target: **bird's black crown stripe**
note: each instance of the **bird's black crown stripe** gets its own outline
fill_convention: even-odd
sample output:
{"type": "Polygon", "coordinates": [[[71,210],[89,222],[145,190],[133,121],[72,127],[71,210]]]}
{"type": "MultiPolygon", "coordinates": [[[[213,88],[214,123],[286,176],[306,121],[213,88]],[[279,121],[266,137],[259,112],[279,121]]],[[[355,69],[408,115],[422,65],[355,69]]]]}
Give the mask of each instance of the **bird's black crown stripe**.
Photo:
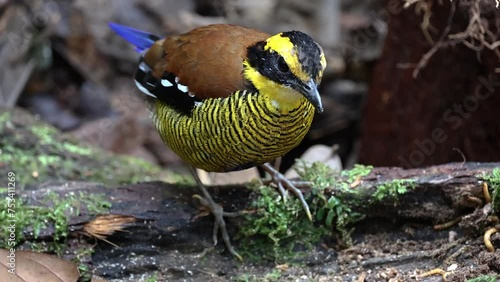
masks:
{"type": "Polygon", "coordinates": [[[292,44],[298,49],[299,61],[301,65],[304,72],[310,74],[312,78],[316,78],[319,73],[322,69],[322,66],[318,63],[321,59],[320,57],[322,52],[318,44],[308,35],[302,32],[298,31],[289,31],[287,32],[282,32],[281,36],[289,38],[292,44]]]}
{"type": "Polygon", "coordinates": [[[151,68],[144,63],[141,58],[139,67],[136,71],[134,78],[138,85],[137,85],[141,91],[150,96],[154,97],[172,107],[183,114],[190,115],[197,102],[201,102],[201,99],[189,95],[188,88],[177,81],[176,76],[172,73],[165,72],[160,80],[153,76],[151,68]]]}

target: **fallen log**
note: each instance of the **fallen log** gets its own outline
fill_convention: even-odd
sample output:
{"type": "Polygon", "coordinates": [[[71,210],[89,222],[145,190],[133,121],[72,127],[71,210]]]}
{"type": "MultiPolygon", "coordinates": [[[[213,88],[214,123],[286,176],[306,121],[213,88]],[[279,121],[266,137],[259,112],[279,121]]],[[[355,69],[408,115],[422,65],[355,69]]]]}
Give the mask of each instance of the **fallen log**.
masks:
{"type": "MultiPolygon", "coordinates": [[[[97,244],[93,246],[94,254],[87,259],[94,265],[97,273],[106,277],[118,278],[137,273],[160,270],[176,277],[189,277],[196,268],[201,280],[208,273],[218,276],[234,272],[237,262],[226,255],[214,254],[208,255],[211,259],[200,264],[200,270],[196,267],[212,244],[212,218],[199,211],[191,196],[197,192],[196,187],[158,182],[140,183],[111,188],[99,184],[83,182],[44,184],[22,195],[27,206],[50,206],[55,203],[47,200],[47,194],[55,193],[60,200],[72,195],[83,197],[90,195],[102,195],[100,199],[108,204],[106,212],[97,214],[87,207],[77,205],[77,201],[73,200],[78,211],[67,218],[69,237],[68,245],[77,248],[90,244],[97,244]],[[131,258],[141,258],[139,263],[131,258]]],[[[350,188],[356,190],[356,201],[349,201],[353,194],[343,189],[331,189],[327,192],[351,204],[351,209],[364,215],[354,226],[355,246],[363,243],[363,232],[394,232],[394,226],[413,224],[425,226],[426,236],[432,236],[432,226],[459,218],[480,208],[486,204],[482,183],[487,175],[491,175],[493,170],[500,167],[500,163],[452,163],[420,169],[375,168],[367,175],[356,179],[350,188]],[[411,180],[411,188],[389,197],[378,195],[381,187],[400,179],[411,180]]],[[[208,187],[215,200],[223,205],[227,211],[237,211],[251,209],[250,203],[255,192],[242,186],[208,187]]],[[[33,225],[26,229],[24,246],[56,238],[57,226],[51,224],[35,236],[33,225]]],[[[307,264],[314,265],[319,262],[326,263],[336,258],[336,250],[323,248],[319,253],[315,251],[316,263],[308,260],[307,264]]],[[[230,233],[234,233],[246,218],[238,217],[227,220],[230,233]]],[[[385,262],[375,264],[372,258],[361,264],[368,268],[385,266],[385,262]]],[[[394,266],[394,259],[381,260],[394,266]]],[[[427,255],[428,262],[434,261],[432,255],[427,255]]],[[[421,262],[422,255],[414,256],[421,262]]],[[[436,238],[443,239],[442,235],[435,234],[436,238]]],[[[476,233],[484,231],[477,229],[476,233]]]]}

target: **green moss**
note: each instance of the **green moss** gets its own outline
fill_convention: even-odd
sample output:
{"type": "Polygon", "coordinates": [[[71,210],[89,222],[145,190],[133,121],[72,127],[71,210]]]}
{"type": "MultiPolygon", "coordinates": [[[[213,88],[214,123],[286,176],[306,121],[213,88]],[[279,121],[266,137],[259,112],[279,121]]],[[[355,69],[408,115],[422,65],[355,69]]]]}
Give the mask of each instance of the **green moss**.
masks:
{"type": "Polygon", "coordinates": [[[22,241],[23,235],[22,231],[28,227],[32,222],[35,211],[26,207],[21,199],[14,198],[14,201],[10,198],[3,194],[2,193],[0,200],[0,222],[2,222],[4,226],[0,230],[0,234],[1,238],[9,238],[9,241],[5,240],[0,241],[0,248],[12,247],[22,241]],[[10,229],[10,224],[15,226],[14,230],[10,229]],[[7,225],[9,229],[5,228],[7,225]],[[13,233],[15,237],[12,236],[13,233]]]}
{"type": "Polygon", "coordinates": [[[377,186],[377,189],[373,195],[373,200],[376,202],[392,200],[397,200],[399,195],[405,194],[409,190],[415,188],[415,180],[411,179],[395,179],[395,180],[385,183],[381,185],[377,186]]]}
{"type": "Polygon", "coordinates": [[[466,282],[494,282],[498,281],[499,278],[500,280],[500,276],[498,275],[481,275],[483,276],[478,276],[478,277],[466,280],[466,282]]]}
{"type": "Polygon", "coordinates": [[[335,236],[338,244],[347,247],[352,245],[351,235],[354,224],[366,217],[362,212],[371,204],[376,204],[381,201],[397,201],[398,197],[415,187],[415,181],[411,179],[398,179],[379,185],[371,196],[371,201],[367,202],[367,192],[371,193],[371,189],[362,189],[362,178],[370,174],[374,167],[368,166],[356,165],[353,169],[340,172],[334,171],[328,166],[319,162],[309,164],[299,161],[297,165],[297,170],[301,179],[312,182],[312,187],[306,199],[314,219],[314,223],[308,220],[298,200],[291,195],[285,205],[275,188],[263,187],[256,189],[255,198],[252,203],[251,209],[256,209],[257,213],[248,217],[241,229],[238,237],[242,239],[241,248],[251,254],[260,253],[266,258],[283,261],[293,257],[302,255],[299,250],[303,250],[309,246],[313,246],[326,236],[335,236]]]}
{"type": "Polygon", "coordinates": [[[341,175],[347,177],[347,183],[351,183],[361,178],[370,174],[373,169],[373,166],[368,166],[359,164],[355,164],[353,168],[349,170],[346,170],[342,171],[341,175]]]}
{"type": "Polygon", "coordinates": [[[91,148],[87,147],[85,147],[74,144],[68,142],[64,142],[61,146],[62,146],[61,150],[66,151],[75,154],[84,156],[87,155],[91,155],[93,151],[91,148]]]}
{"type": "Polygon", "coordinates": [[[492,170],[491,174],[486,175],[481,177],[483,180],[487,182],[492,195],[492,201],[493,209],[496,214],[500,214],[500,168],[496,168],[492,170]]]}
{"type": "Polygon", "coordinates": [[[301,178],[313,183],[311,191],[307,199],[312,214],[315,222],[308,220],[299,201],[292,195],[288,198],[285,205],[275,188],[265,187],[256,187],[256,198],[252,203],[251,208],[258,211],[256,215],[250,215],[240,229],[238,238],[244,238],[240,248],[247,252],[243,255],[259,253],[265,258],[279,262],[303,255],[300,251],[305,250],[313,246],[333,231],[344,245],[348,246],[352,244],[350,235],[352,231],[352,225],[364,217],[352,208],[357,205],[359,196],[357,190],[351,188],[352,183],[371,173],[372,167],[358,165],[352,170],[341,172],[334,171],[328,166],[319,162],[308,164],[298,161],[297,170],[301,178]],[[334,195],[333,190],[340,193],[334,195]]]}
{"type": "Polygon", "coordinates": [[[315,215],[315,220],[329,229],[334,231],[341,245],[348,246],[352,246],[352,240],[350,235],[353,230],[351,226],[365,216],[354,210],[353,207],[358,205],[359,194],[357,189],[350,188],[354,182],[367,175],[371,172],[372,168],[371,166],[356,165],[353,169],[340,172],[336,172],[326,165],[317,161],[309,166],[303,164],[299,173],[302,178],[313,183],[311,191],[311,203],[310,207],[315,215]],[[331,192],[335,189],[336,193],[331,192]]]}
{"type": "MultiPolygon", "coordinates": [[[[107,214],[111,205],[103,194],[80,192],[68,192],[64,194],[49,191],[40,202],[26,201],[24,195],[25,187],[48,181],[80,180],[101,183],[110,186],[162,178],[163,174],[158,167],[139,159],[111,154],[100,149],[80,144],[76,141],[62,134],[56,129],[37,120],[23,110],[4,110],[0,115],[0,176],[15,173],[15,193],[4,187],[0,187],[0,222],[6,223],[15,222],[15,240],[11,242],[18,246],[27,238],[31,239],[22,247],[29,247],[37,251],[62,253],[65,249],[69,231],[69,220],[84,210],[87,215],[107,214]],[[15,204],[10,210],[3,207],[13,203],[15,204]],[[52,235],[50,241],[46,239],[47,234],[52,235]],[[10,200],[9,192],[15,201],[10,200]]],[[[76,255],[75,259],[83,276],[83,281],[90,280],[91,273],[82,260],[91,255],[92,248],[82,248],[76,255]]],[[[10,238],[10,231],[3,227],[0,231],[0,238],[10,238]]],[[[8,241],[0,240],[0,247],[12,247],[8,241]]],[[[7,186],[7,182],[0,185],[7,186]]]]}
{"type": "Polygon", "coordinates": [[[77,262],[78,269],[80,276],[78,280],[79,281],[85,281],[83,282],[91,281],[92,277],[92,272],[88,265],[83,263],[79,263],[77,262]]]}
{"type": "Polygon", "coordinates": [[[4,112],[0,114],[0,129],[2,129],[3,125],[6,124],[8,123],[6,122],[9,122],[10,117],[9,112],[4,112]]]}
{"type": "Polygon", "coordinates": [[[264,186],[258,188],[257,193],[258,197],[252,204],[252,208],[259,212],[255,215],[250,215],[238,232],[237,238],[245,238],[241,246],[241,251],[243,256],[252,259],[258,254],[260,259],[262,258],[279,262],[296,258],[304,254],[297,251],[309,249],[325,235],[329,232],[323,227],[318,227],[308,220],[298,199],[290,196],[285,205],[275,188],[264,186]]]}
{"type": "Polygon", "coordinates": [[[64,136],[51,126],[35,120],[30,116],[22,112],[10,113],[6,112],[0,116],[0,120],[4,121],[0,127],[0,175],[4,175],[10,172],[15,172],[17,177],[17,187],[21,189],[26,186],[47,181],[62,180],[82,180],[103,183],[109,186],[160,178],[160,169],[156,166],[139,159],[111,154],[100,149],[78,144],[75,140],[64,136]]]}
{"type": "Polygon", "coordinates": [[[158,274],[159,273],[155,272],[153,274],[145,279],[145,282],[157,282],[158,280],[158,274]]]}
{"type": "Polygon", "coordinates": [[[36,242],[30,242],[30,247],[32,251],[39,252],[45,252],[50,249],[54,249],[51,246],[52,243],[43,241],[38,242],[34,241],[36,242]]]}
{"type": "Polygon", "coordinates": [[[46,145],[55,143],[56,141],[53,137],[58,133],[56,129],[47,125],[48,126],[39,126],[33,127],[29,129],[37,138],[42,144],[46,144],[46,145]]]}
{"type": "Polygon", "coordinates": [[[76,251],[76,255],[72,261],[76,263],[78,267],[78,270],[80,274],[80,277],[78,281],[84,282],[91,281],[92,279],[92,271],[89,266],[89,262],[91,261],[91,257],[94,252],[94,248],[79,248],[77,252],[76,251]]]}
{"type": "MultiPolygon", "coordinates": [[[[104,195],[98,194],[81,192],[77,194],[71,192],[65,195],[61,195],[54,192],[48,192],[44,199],[42,200],[43,206],[30,206],[20,198],[15,198],[15,205],[11,210],[3,209],[0,212],[0,222],[8,222],[12,219],[15,224],[15,244],[17,245],[25,239],[23,238],[31,232],[34,239],[38,238],[42,231],[50,227],[54,229],[53,234],[53,240],[54,244],[47,245],[50,251],[60,252],[62,247],[58,242],[66,240],[69,233],[68,220],[71,216],[75,216],[79,214],[81,209],[86,209],[90,215],[95,214],[102,214],[107,212],[111,206],[111,203],[105,199],[104,195]]],[[[4,194],[0,200],[0,206],[5,207],[8,203],[8,198],[4,194]]],[[[5,229],[1,229],[0,234],[1,238],[8,238],[10,232],[5,229]]],[[[0,242],[0,247],[6,247],[8,242],[0,242]]]]}

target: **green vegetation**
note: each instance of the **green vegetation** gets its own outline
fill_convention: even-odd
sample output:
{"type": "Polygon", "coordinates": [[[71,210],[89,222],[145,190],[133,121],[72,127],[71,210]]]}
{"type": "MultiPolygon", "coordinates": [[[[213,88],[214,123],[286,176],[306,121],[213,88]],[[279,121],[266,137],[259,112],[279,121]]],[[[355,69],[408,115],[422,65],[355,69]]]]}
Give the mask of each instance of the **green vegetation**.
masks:
{"type": "Polygon", "coordinates": [[[251,208],[258,211],[258,215],[254,217],[251,214],[239,230],[237,238],[245,238],[240,250],[244,257],[259,259],[263,258],[276,261],[280,261],[293,259],[303,254],[296,251],[311,248],[313,243],[318,242],[322,237],[328,233],[327,229],[323,227],[315,227],[313,223],[308,220],[299,201],[293,197],[288,198],[285,205],[274,188],[263,186],[258,189],[258,196],[252,204],[251,208]]]}
{"type": "MultiPolygon", "coordinates": [[[[313,183],[309,201],[311,212],[316,219],[312,223],[306,216],[300,203],[294,196],[290,195],[285,204],[275,188],[265,186],[261,187],[255,186],[256,198],[252,203],[250,208],[257,211],[257,215],[249,215],[244,223],[240,228],[237,238],[243,239],[240,248],[244,257],[254,258],[256,254],[261,258],[273,260],[277,263],[290,260],[304,255],[304,251],[311,248],[323,238],[330,234],[332,229],[340,232],[342,238],[350,238],[347,225],[359,219],[359,214],[352,212],[350,207],[335,196],[327,196],[334,186],[338,185],[337,181],[341,176],[339,172],[335,172],[323,163],[318,162],[308,165],[303,162],[298,162],[298,171],[301,178],[313,183]]],[[[339,185],[340,189],[348,188],[349,184],[339,185]]],[[[355,172],[345,176],[355,178],[355,172]]],[[[358,167],[357,171],[367,172],[358,167]]]]}
{"type": "Polygon", "coordinates": [[[500,280],[500,276],[498,275],[483,275],[475,278],[466,280],[466,282],[494,282],[498,281],[499,278],[500,280]]]}
{"type": "Polygon", "coordinates": [[[146,278],[145,282],[154,282],[158,281],[158,273],[156,272],[154,272],[154,274],[150,276],[147,278],[146,278]]]}
{"type": "MultiPolygon", "coordinates": [[[[102,183],[109,186],[161,178],[160,168],[136,158],[115,155],[96,148],[80,144],[76,141],[60,133],[57,129],[37,120],[28,113],[18,109],[0,113],[0,172],[0,176],[7,176],[8,182],[0,183],[0,203],[0,222],[15,222],[15,245],[21,244],[29,237],[29,244],[22,245],[38,252],[54,252],[60,255],[68,249],[67,239],[69,234],[69,220],[82,212],[89,215],[106,214],[111,206],[103,194],[76,192],[48,192],[42,199],[26,201],[25,187],[32,188],[45,181],[58,181],[79,180],[102,183]],[[10,204],[10,210],[6,208],[10,204]]],[[[74,260],[78,265],[82,281],[90,281],[91,273],[87,263],[92,252],[92,248],[85,247],[77,249],[74,260]]],[[[0,238],[9,238],[11,231],[4,228],[0,230],[0,238]]],[[[4,240],[0,242],[0,247],[14,247],[4,240]]],[[[103,138],[107,132],[102,132],[103,138]]]]}
{"type": "MultiPolygon", "coordinates": [[[[23,241],[24,237],[29,234],[36,239],[40,236],[41,232],[49,228],[53,228],[53,244],[45,245],[38,245],[34,248],[41,248],[59,253],[63,250],[60,241],[65,241],[69,233],[68,222],[68,218],[79,214],[81,209],[86,209],[89,214],[99,214],[106,213],[112,204],[104,198],[104,195],[91,193],[88,194],[81,192],[77,194],[71,192],[65,195],[61,195],[54,192],[48,192],[46,196],[41,201],[45,206],[32,206],[28,205],[20,198],[15,198],[15,204],[14,213],[10,213],[7,209],[0,210],[0,222],[7,222],[7,220],[15,220],[16,226],[16,245],[23,241]]],[[[0,233],[1,238],[8,238],[9,231],[1,228],[0,233]]],[[[0,201],[0,206],[6,206],[8,199],[3,197],[0,201]]],[[[7,248],[7,241],[0,242],[0,247],[7,248]]]]}
{"type": "Polygon", "coordinates": [[[399,195],[405,194],[409,190],[415,188],[415,181],[411,179],[395,179],[395,180],[383,184],[378,186],[376,191],[373,195],[373,201],[382,201],[393,200],[397,201],[399,195]]]}
{"type": "Polygon", "coordinates": [[[92,271],[89,266],[88,261],[90,261],[91,257],[94,252],[94,248],[79,248],[73,261],[77,264],[79,273],[80,273],[80,277],[78,281],[84,282],[91,281],[92,279],[92,271]]]}
{"type": "Polygon", "coordinates": [[[349,170],[345,170],[341,172],[341,175],[347,177],[347,178],[346,182],[351,183],[352,183],[357,180],[370,174],[373,169],[373,166],[368,166],[357,164],[355,164],[353,168],[349,170]]]}
{"type": "Polygon", "coordinates": [[[483,176],[482,177],[483,180],[487,182],[492,195],[492,201],[493,209],[496,214],[500,214],[500,168],[496,168],[492,170],[491,174],[483,176]]]}
{"type": "Polygon", "coordinates": [[[308,164],[299,161],[297,165],[301,179],[312,182],[312,187],[307,199],[315,222],[310,222],[305,215],[299,201],[292,196],[288,197],[285,205],[275,188],[267,187],[254,187],[256,194],[250,209],[258,211],[254,214],[250,215],[240,228],[238,236],[241,242],[239,247],[245,257],[251,257],[256,254],[279,263],[304,255],[301,251],[311,248],[323,238],[327,236],[333,236],[338,239],[339,243],[347,247],[352,245],[351,234],[353,230],[353,225],[365,217],[362,211],[370,204],[375,204],[381,201],[397,201],[398,196],[407,192],[415,185],[415,180],[399,179],[379,185],[367,203],[366,196],[367,191],[361,184],[362,178],[370,174],[373,168],[370,166],[356,165],[353,169],[340,172],[333,171],[326,165],[319,162],[308,164]]]}
{"type": "MultiPolygon", "coordinates": [[[[36,251],[62,253],[67,247],[66,241],[69,234],[69,220],[83,211],[88,215],[106,214],[111,206],[103,194],[70,191],[65,194],[49,192],[41,199],[36,202],[26,200],[24,191],[26,187],[35,187],[39,183],[50,181],[82,180],[101,183],[111,186],[127,183],[132,183],[161,177],[159,168],[144,161],[130,157],[118,156],[90,146],[81,145],[76,141],[60,133],[57,129],[37,120],[22,110],[14,110],[14,112],[6,111],[0,114],[0,172],[0,176],[7,176],[8,182],[0,183],[1,186],[8,186],[11,190],[6,187],[0,187],[0,222],[15,221],[15,245],[21,244],[27,237],[36,239],[30,240],[28,247],[36,251]],[[46,233],[51,235],[50,242],[46,238],[46,233]],[[6,208],[11,203],[11,210],[6,208]]],[[[82,275],[82,281],[90,281],[91,273],[82,259],[91,255],[92,248],[82,248],[76,255],[75,260],[82,275]]],[[[0,238],[9,238],[11,232],[4,227],[0,232],[0,238]]],[[[13,247],[5,241],[0,241],[0,247],[13,247]]]]}
{"type": "MultiPolygon", "coordinates": [[[[111,186],[163,178],[163,174],[158,167],[139,159],[112,154],[100,149],[80,144],[51,126],[37,120],[29,114],[19,109],[0,112],[0,174],[0,179],[5,176],[9,177],[9,182],[0,183],[0,222],[15,221],[15,245],[19,245],[29,238],[29,244],[22,245],[36,251],[62,254],[67,248],[66,240],[69,234],[69,220],[83,211],[88,215],[106,214],[112,204],[101,194],[78,192],[66,192],[62,194],[50,191],[40,200],[36,202],[26,200],[25,187],[32,188],[43,182],[77,180],[100,183],[111,186]],[[46,233],[51,235],[50,241],[46,239],[46,233]],[[10,210],[4,207],[14,203],[10,210]]],[[[92,248],[77,249],[74,260],[78,265],[81,275],[81,281],[90,281],[91,272],[85,261],[93,252],[92,248]]],[[[0,232],[0,238],[9,238],[11,232],[4,227],[0,232]]],[[[0,247],[13,247],[4,240],[0,242],[0,247]]],[[[102,131],[103,139],[108,132],[102,131]]]]}
{"type": "Polygon", "coordinates": [[[82,180],[103,183],[109,185],[146,181],[152,178],[159,178],[160,172],[159,168],[145,161],[130,157],[113,155],[102,150],[78,144],[76,141],[64,136],[51,126],[35,120],[24,112],[12,114],[5,112],[0,115],[0,137],[0,175],[5,175],[9,172],[14,172],[16,176],[16,183],[17,193],[26,186],[47,181],[66,180],[82,180]],[[10,120],[15,118],[20,120],[10,120]]]}
{"type": "Polygon", "coordinates": [[[358,204],[358,190],[351,188],[352,183],[357,181],[362,177],[367,175],[373,170],[371,166],[356,165],[353,169],[340,172],[332,171],[329,167],[322,163],[316,162],[309,166],[301,164],[299,175],[304,179],[313,183],[311,191],[312,197],[312,203],[311,208],[317,222],[336,232],[335,236],[340,239],[340,243],[346,246],[352,245],[352,241],[350,235],[353,231],[350,226],[365,217],[353,209],[358,204]],[[335,189],[336,193],[332,193],[335,189]]]}

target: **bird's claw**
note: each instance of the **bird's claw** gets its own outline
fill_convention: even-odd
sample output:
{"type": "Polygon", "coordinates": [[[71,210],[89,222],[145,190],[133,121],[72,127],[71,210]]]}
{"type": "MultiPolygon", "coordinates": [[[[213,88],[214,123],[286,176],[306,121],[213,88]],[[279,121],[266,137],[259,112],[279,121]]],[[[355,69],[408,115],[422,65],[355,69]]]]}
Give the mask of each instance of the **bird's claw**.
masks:
{"type": "Polygon", "coordinates": [[[243,261],[242,256],[238,254],[230,242],[230,238],[227,232],[226,225],[223,217],[235,217],[240,215],[243,213],[231,212],[224,212],[223,207],[219,204],[215,203],[209,194],[203,186],[199,186],[205,196],[202,196],[197,194],[193,195],[193,198],[198,199],[202,205],[209,209],[215,218],[213,230],[213,238],[214,246],[218,244],[218,239],[217,235],[219,230],[221,231],[221,235],[227,249],[230,253],[241,261],[243,261]]]}
{"type": "Polygon", "coordinates": [[[291,191],[299,200],[308,218],[312,221],[312,215],[310,211],[309,207],[301,191],[296,186],[304,187],[307,182],[301,181],[296,182],[300,185],[296,185],[293,181],[288,180],[285,176],[268,163],[262,165],[264,170],[270,174],[272,178],[272,182],[276,184],[280,193],[286,203],[287,194],[286,190],[291,191]]]}

